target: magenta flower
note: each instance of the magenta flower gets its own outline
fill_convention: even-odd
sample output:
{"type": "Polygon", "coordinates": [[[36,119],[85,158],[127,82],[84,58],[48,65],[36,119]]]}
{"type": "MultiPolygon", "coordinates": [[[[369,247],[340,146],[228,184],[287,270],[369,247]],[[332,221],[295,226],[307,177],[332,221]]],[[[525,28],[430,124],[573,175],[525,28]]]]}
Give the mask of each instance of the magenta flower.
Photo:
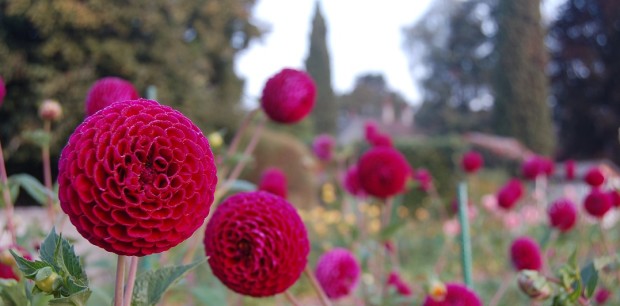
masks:
{"type": "Polygon", "coordinates": [[[373,147],[361,156],[358,162],[358,173],[362,188],[369,194],[381,198],[386,198],[397,194],[403,191],[407,180],[411,174],[411,169],[404,156],[398,151],[391,147],[373,147]]]}
{"type": "Polygon", "coordinates": [[[430,173],[427,169],[423,168],[419,168],[419,169],[414,172],[416,173],[413,173],[413,178],[419,185],[419,189],[423,191],[424,192],[429,192],[432,186],[432,177],[430,173]]]}
{"type": "Polygon", "coordinates": [[[440,301],[435,301],[431,296],[427,296],[422,306],[481,306],[483,305],[481,300],[476,293],[468,288],[464,285],[456,283],[447,283],[446,286],[447,292],[444,300],[440,301]]]}
{"type": "Polygon", "coordinates": [[[611,190],[607,193],[614,207],[619,208],[620,206],[620,192],[619,192],[616,190],[611,190]]]}
{"type": "Polygon", "coordinates": [[[530,180],[534,180],[538,176],[542,175],[549,176],[553,174],[554,170],[554,165],[553,161],[547,158],[542,156],[534,155],[524,161],[521,168],[522,174],[525,179],[530,180]]]}
{"type": "Polygon", "coordinates": [[[357,165],[351,165],[347,170],[344,175],[343,181],[343,185],[344,189],[352,195],[358,197],[365,197],[366,193],[362,187],[359,176],[358,169],[357,165]]]}
{"type": "Polygon", "coordinates": [[[18,271],[15,261],[9,250],[10,249],[23,257],[28,260],[32,260],[30,253],[24,248],[18,245],[11,245],[0,250],[0,279],[13,279],[19,282],[20,278],[19,275],[14,272],[18,271]]]}
{"type": "Polygon", "coordinates": [[[376,132],[372,138],[369,138],[369,144],[374,147],[382,147],[380,146],[389,147],[393,147],[393,143],[392,139],[389,135],[381,133],[382,132],[376,132]]]}
{"type": "Polygon", "coordinates": [[[594,296],[594,300],[596,301],[597,305],[603,305],[608,301],[612,294],[608,289],[604,288],[601,288],[597,290],[594,296]]]}
{"type": "Polygon", "coordinates": [[[317,280],[327,295],[331,299],[337,299],[348,295],[354,290],[358,283],[360,277],[361,271],[360,265],[354,256],[349,250],[342,248],[336,248],[323,254],[318,260],[315,273],[317,280]]]}
{"type": "Polygon", "coordinates": [[[399,273],[395,271],[392,271],[389,275],[387,281],[387,285],[395,288],[397,293],[400,295],[405,296],[411,296],[412,294],[412,290],[410,286],[401,278],[399,273]]]}
{"type": "Polygon", "coordinates": [[[475,173],[482,167],[484,162],[481,154],[475,151],[467,151],[462,157],[461,162],[461,166],[464,171],[469,174],[471,174],[475,173]]]}
{"type": "Polygon", "coordinates": [[[524,190],[522,183],[517,179],[511,179],[501,188],[497,194],[497,201],[499,206],[507,210],[512,208],[519,200],[522,197],[524,190]]]}
{"type": "Polygon", "coordinates": [[[570,159],[572,160],[567,160],[564,165],[565,167],[565,176],[567,180],[571,180],[575,179],[576,173],[575,175],[576,169],[576,164],[575,160],[574,160],[570,159]]]}
{"type": "Polygon", "coordinates": [[[140,99],[115,103],[88,117],[74,131],[60,156],[58,181],[60,205],[80,234],[93,244],[119,255],[142,256],[168,250],[191,236],[201,225],[209,212],[217,182],[215,163],[208,141],[197,126],[179,112],[151,100],[140,99]]]}
{"type": "Polygon", "coordinates": [[[139,95],[134,86],[129,82],[117,77],[104,77],[95,82],[90,88],[85,102],[86,112],[86,116],[90,116],[115,102],[138,99],[139,95]]]}
{"type": "Polygon", "coordinates": [[[586,173],[584,177],[584,181],[589,185],[592,187],[597,187],[601,186],[604,182],[605,181],[605,177],[602,171],[597,167],[591,167],[586,173]]]}
{"type": "Polygon", "coordinates": [[[207,225],[204,241],[206,255],[209,257],[208,262],[215,276],[230,289],[238,293],[255,297],[271,296],[283,292],[296,282],[306,265],[310,247],[305,226],[294,207],[283,198],[263,191],[236,194],[228,198],[219,205],[207,225]]]}
{"type": "Polygon", "coordinates": [[[607,212],[611,209],[613,205],[612,201],[613,201],[609,194],[602,191],[597,188],[592,188],[590,192],[584,200],[584,207],[586,211],[592,216],[600,219],[604,217],[607,212]]]}
{"type": "Polygon", "coordinates": [[[334,137],[328,134],[321,134],[314,139],[312,146],[313,151],[317,158],[323,161],[328,161],[332,159],[334,148],[336,144],[334,137]]]}
{"type": "Polygon", "coordinates": [[[0,75],[0,107],[2,106],[4,99],[6,95],[6,86],[4,81],[2,77],[0,75]]]}
{"type": "Polygon", "coordinates": [[[263,89],[261,103],[262,108],[269,118],[274,121],[280,123],[295,123],[306,117],[312,110],[315,104],[316,92],[316,87],[312,78],[306,73],[302,71],[287,68],[282,70],[267,81],[263,89]]]}
{"type": "Polygon", "coordinates": [[[284,172],[277,168],[273,167],[264,170],[262,173],[258,188],[258,190],[266,191],[284,198],[287,198],[287,178],[284,172]]]}
{"type": "Polygon", "coordinates": [[[550,222],[551,227],[558,229],[562,232],[566,232],[570,230],[575,226],[577,219],[577,209],[574,203],[567,199],[559,199],[554,202],[549,206],[548,210],[548,214],[550,222]]]}
{"type": "Polygon", "coordinates": [[[540,248],[536,241],[526,236],[522,236],[514,240],[510,248],[510,255],[513,265],[518,271],[526,269],[531,270],[540,270],[542,267],[542,256],[540,248]]]}

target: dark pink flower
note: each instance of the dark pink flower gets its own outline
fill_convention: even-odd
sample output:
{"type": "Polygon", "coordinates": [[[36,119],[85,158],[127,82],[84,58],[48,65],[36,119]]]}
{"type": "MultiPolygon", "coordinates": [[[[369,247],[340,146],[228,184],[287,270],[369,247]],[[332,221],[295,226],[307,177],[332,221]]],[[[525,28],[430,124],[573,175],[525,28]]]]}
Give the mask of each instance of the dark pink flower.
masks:
{"type": "Polygon", "coordinates": [[[549,206],[548,210],[548,214],[550,222],[551,227],[556,228],[562,232],[566,232],[570,230],[575,226],[577,219],[577,209],[574,203],[567,199],[559,199],[554,202],[549,206]]]}
{"type": "Polygon", "coordinates": [[[597,167],[591,167],[586,173],[584,177],[585,182],[589,185],[593,187],[597,187],[601,186],[604,182],[605,181],[605,177],[602,171],[597,167]]]}
{"type": "Polygon", "coordinates": [[[283,292],[295,283],[306,266],[310,247],[306,229],[295,208],[283,198],[263,191],[236,194],[228,198],[219,205],[207,225],[204,241],[206,255],[209,257],[208,262],[215,276],[230,289],[241,294],[257,297],[270,296],[283,292]]]}
{"type": "Polygon", "coordinates": [[[411,169],[403,155],[398,151],[391,147],[373,147],[361,156],[358,162],[358,173],[362,188],[369,194],[381,198],[386,198],[402,192],[411,173],[411,169]]]}
{"type": "Polygon", "coordinates": [[[0,75],[0,107],[2,106],[4,99],[4,98],[6,95],[6,86],[4,81],[2,77],[0,75]]]}
{"type": "Polygon", "coordinates": [[[331,299],[337,299],[348,295],[354,290],[358,283],[360,277],[361,271],[360,265],[352,253],[346,249],[342,248],[336,248],[323,254],[318,260],[315,273],[317,280],[327,295],[331,299]]]}
{"type": "Polygon", "coordinates": [[[412,294],[412,290],[410,286],[404,281],[403,281],[398,272],[394,271],[392,271],[389,275],[387,281],[387,285],[395,288],[397,293],[403,296],[409,296],[412,294]]]}
{"type": "Polygon", "coordinates": [[[416,173],[413,173],[413,178],[419,185],[419,189],[425,192],[427,192],[431,189],[432,185],[432,177],[430,173],[427,169],[423,168],[419,168],[419,169],[414,172],[416,173]]]}
{"type": "Polygon", "coordinates": [[[565,176],[567,180],[573,180],[575,177],[576,168],[576,164],[575,160],[574,160],[570,159],[572,160],[567,160],[564,165],[565,167],[565,176]]]}
{"type": "Polygon", "coordinates": [[[282,70],[267,81],[264,87],[262,95],[261,104],[264,111],[271,120],[281,123],[295,123],[301,120],[311,112],[315,104],[316,92],[316,87],[312,78],[306,73],[302,71],[287,68],[282,70]]]}
{"type": "Polygon", "coordinates": [[[95,82],[90,88],[85,101],[86,116],[90,116],[115,102],[138,99],[139,95],[134,86],[129,82],[117,77],[104,77],[95,82]]]}
{"type": "Polygon", "coordinates": [[[594,217],[599,218],[603,218],[606,213],[612,208],[613,204],[612,202],[613,200],[609,195],[609,194],[602,191],[597,188],[592,188],[590,192],[584,200],[584,207],[587,212],[594,217]]]}
{"type": "Polygon", "coordinates": [[[522,197],[524,190],[522,183],[517,179],[511,179],[501,188],[497,194],[497,201],[499,206],[507,210],[512,208],[519,200],[522,197]]]}
{"type": "Polygon", "coordinates": [[[13,279],[17,281],[20,281],[20,276],[14,272],[18,271],[17,266],[15,260],[12,255],[9,251],[9,249],[20,255],[28,260],[32,260],[30,253],[24,248],[18,245],[11,245],[0,250],[0,279],[13,279]]]}
{"type": "Polygon", "coordinates": [[[366,196],[366,193],[362,187],[360,181],[357,165],[351,165],[347,170],[344,175],[343,182],[344,189],[352,195],[358,197],[362,197],[366,196]]]}
{"type": "Polygon", "coordinates": [[[619,190],[611,190],[607,193],[614,207],[619,208],[620,206],[620,192],[617,191],[619,190]]]}
{"type": "Polygon", "coordinates": [[[597,305],[603,305],[608,301],[612,294],[608,289],[604,288],[601,288],[597,290],[594,296],[594,300],[596,301],[597,305]]]}
{"type": "Polygon", "coordinates": [[[277,168],[273,167],[264,170],[262,173],[258,188],[258,190],[266,191],[284,198],[287,198],[287,178],[284,172],[277,168]]]}
{"type": "Polygon", "coordinates": [[[384,134],[380,132],[376,132],[373,137],[369,139],[369,143],[374,147],[378,147],[382,146],[389,147],[393,147],[393,142],[390,136],[386,134],[384,134]]]}
{"type": "Polygon", "coordinates": [[[60,205],[80,234],[93,244],[117,254],[135,256],[141,256],[165,251],[187,239],[200,227],[209,212],[217,182],[216,171],[212,152],[207,139],[197,126],[179,112],[151,100],[140,99],[115,103],[88,117],[74,131],[60,156],[58,181],[60,205]]]}
{"type": "Polygon", "coordinates": [[[483,305],[481,300],[476,293],[462,284],[456,283],[447,283],[446,286],[447,292],[444,300],[440,301],[435,301],[431,296],[427,296],[422,306],[481,306],[483,305]]]}
{"type": "Polygon", "coordinates": [[[540,270],[542,267],[542,257],[540,247],[536,241],[526,236],[522,236],[514,240],[510,248],[510,254],[511,260],[515,269],[520,271],[525,269],[532,270],[540,270]]]}
{"type": "Polygon", "coordinates": [[[378,123],[372,120],[366,120],[364,124],[364,136],[367,142],[371,144],[371,141],[379,131],[378,123]]]}
{"type": "Polygon", "coordinates": [[[334,148],[336,144],[334,137],[328,134],[321,134],[314,139],[312,146],[313,151],[317,158],[323,161],[328,161],[332,159],[334,148]]]}
{"type": "Polygon", "coordinates": [[[462,157],[461,162],[461,166],[464,171],[469,174],[471,174],[475,173],[482,167],[484,162],[481,154],[475,151],[467,151],[462,157]]]}
{"type": "Polygon", "coordinates": [[[543,175],[548,176],[552,175],[554,170],[554,166],[553,161],[543,156],[533,155],[523,162],[521,170],[523,177],[529,180],[534,180],[538,176],[543,175]]]}

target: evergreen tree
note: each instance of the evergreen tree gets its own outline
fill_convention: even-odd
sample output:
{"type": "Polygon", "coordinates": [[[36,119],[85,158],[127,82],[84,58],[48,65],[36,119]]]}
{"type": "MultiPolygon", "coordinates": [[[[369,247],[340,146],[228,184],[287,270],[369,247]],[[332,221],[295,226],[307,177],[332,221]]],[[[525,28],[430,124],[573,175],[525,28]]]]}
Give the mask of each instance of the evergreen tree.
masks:
{"type": "Polygon", "coordinates": [[[550,42],[552,58],[550,68],[555,118],[560,130],[559,137],[559,158],[609,158],[620,164],[620,144],[618,140],[618,127],[620,127],[620,47],[620,2],[613,0],[569,0],[562,8],[559,16],[550,29],[550,42]]]}
{"type": "Polygon", "coordinates": [[[497,15],[498,29],[496,47],[498,54],[498,61],[495,76],[495,98],[494,113],[497,126],[502,133],[517,138],[528,147],[541,154],[552,154],[554,146],[554,139],[550,108],[547,101],[548,95],[548,83],[545,73],[547,58],[540,12],[540,0],[499,0],[497,15]]]}
{"type": "Polygon", "coordinates": [[[312,31],[310,37],[310,49],[305,62],[306,70],[313,78],[317,86],[317,97],[316,104],[311,116],[315,133],[328,133],[335,134],[337,122],[337,107],[331,83],[331,74],[330,59],[326,41],[327,28],[318,2],[316,2],[315,10],[312,25],[312,31]]]}

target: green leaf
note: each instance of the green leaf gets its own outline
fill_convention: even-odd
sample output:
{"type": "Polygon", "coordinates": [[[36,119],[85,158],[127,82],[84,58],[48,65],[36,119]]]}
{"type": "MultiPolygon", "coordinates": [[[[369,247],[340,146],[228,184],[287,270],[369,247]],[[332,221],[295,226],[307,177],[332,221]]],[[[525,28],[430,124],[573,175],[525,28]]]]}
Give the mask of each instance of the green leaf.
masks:
{"type": "Polygon", "coordinates": [[[48,189],[38,180],[32,176],[28,174],[15,174],[10,177],[10,180],[18,184],[34,199],[41,205],[46,205],[47,203],[48,197],[56,198],[56,195],[52,191],[48,189]]]}
{"type": "Polygon", "coordinates": [[[0,279],[0,300],[4,306],[27,306],[31,305],[31,304],[26,294],[26,292],[23,281],[19,283],[12,279],[0,279]]]}
{"type": "Polygon", "coordinates": [[[135,283],[135,286],[132,298],[132,306],[148,306],[155,305],[161,298],[165,292],[173,283],[182,278],[184,274],[205,262],[205,259],[188,265],[168,267],[153,271],[148,271],[138,276],[135,283]]]}
{"type": "Polygon", "coordinates": [[[88,287],[88,280],[84,269],[82,265],[79,257],[75,253],[74,247],[65,239],[61,235],[60,239],[61,239],[58,257],[58,263],[62,270],[63,271],[70,275],[75,284],[81,287],[88,287]]]}
{"type": "Polygon", "coordinates": [[[22,133],[22,137],[28,141],[29,141],[41,147],[48,146],[50,142],[51,138],[51,134],[42,129],[36,129],[38,130],[30,131],[25,131],[22,133]]]}
{"type": "Polygon", "coordinates": [[[594,262],[593,261],[580,270],[581,277],[581,283],[585,290],[584,291],[585,297],[590,298],[593,294],[596,288],[598,280],[598,272],[595,267],[594,262]]]}
{"type": "Polygon", "coordinates": [[[56,272],[60,270],[60,267],[56,264],[57,260],[56,257],[57,249],[60,244],[60,235],[59,237],[53,227],[48,235],[41,244],[39,252],[40,252],[40,257],[42,261],[46,262],[55,268],[56,272]]]}
{"type": "Polygon", "coordinates": [[[51,265],[45,262],[41,261],[29,261],[17,254],[13,250],[9,250],[15,259],[19,269],[23,273],[26,278],[30,279],[34,279],[38,270],[45,267],[50,267],[51,265]]]}
{"type": "Polygon", "coordinates": [[[49,305],[58,306],[85,306],[92,292],[88,289],[75,293],[67,297],[57,298],[53,299],[49,301],[49,305]]]}

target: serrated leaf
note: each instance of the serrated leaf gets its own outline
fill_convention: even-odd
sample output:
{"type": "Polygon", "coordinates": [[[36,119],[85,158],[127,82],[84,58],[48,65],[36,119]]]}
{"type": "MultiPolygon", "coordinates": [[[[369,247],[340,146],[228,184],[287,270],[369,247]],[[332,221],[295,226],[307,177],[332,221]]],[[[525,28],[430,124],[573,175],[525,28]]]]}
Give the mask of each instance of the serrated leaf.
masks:
{"type": "Polygon", "coordinates": [[[15,259],[19,269],[23,273],[26,278],[30,279],[34,279],[35,276],[38,270],[45,267],[50,267],[51,265],[45,262],[41,261],[30,261],[17,254],[13,250],[9,250],[12,255],[15,259]]]}
{"type": "Polygon", "coordinates": [[[583,268],[580,271],[582,287],[584,288],[584,295],[588,298],[592,297],[597,285],[598,279],[598,272],[593,262],[591,262],[583,268]]]}
{"type": "Polygon", "coordinates": [[[0,279],[0,298],[4,306],[28,306],[31,304],[26,294],[26,292],[23,281],[19,283],[12,279],[0,279]]]}
{"type": "Polygon", "coordinates": [[[148,271],[137,277],[132,298],[132,306],[150,306],[156,304],[161,298],[167,289],[174,283],[185,275],[189,271],[195,268],[206,261],[202,260],[188,265],[168,267],[153,271],[148,271]]]}
{"type": "Polygon", "coordinates": [[[65,239],[61,235],[60,239],[61,239],[58,257],[58,263],[61,267],[62,270],[70,275],[72,280],[77,286],[82,287],[88,287],[88,280],[84,269],[82,265],[79,257],[75,253],[74,247],[65,239]]]}
{"type": "Polygon", "coordinates": [[[57,298],[53,299],[49,301],[49,305],[58,306],[85,306],[92,292],[88,289],[75,293],[67,297],[57,298]]]}
{"type": "Polygon", "coordinates": [[[28,174],[15,174],[10,177],[10,180],[18,184],[34,199],[41,205],[46,205],[49,196],[50,197],[55,198],[56,196],[52,191],[48,189],[38,180],[34,177],[28,174]]]}
{"type": "Polygon", "coordinates": [[[40,259],[55,268],[55,271],[59,271],[60,267],[56,264],[57,260],[56,257],[57,249],[60,244],[60,238],[57,234],[54,227],[48,235],[41,244],[39,252],[40,252],[40,259]]]}

